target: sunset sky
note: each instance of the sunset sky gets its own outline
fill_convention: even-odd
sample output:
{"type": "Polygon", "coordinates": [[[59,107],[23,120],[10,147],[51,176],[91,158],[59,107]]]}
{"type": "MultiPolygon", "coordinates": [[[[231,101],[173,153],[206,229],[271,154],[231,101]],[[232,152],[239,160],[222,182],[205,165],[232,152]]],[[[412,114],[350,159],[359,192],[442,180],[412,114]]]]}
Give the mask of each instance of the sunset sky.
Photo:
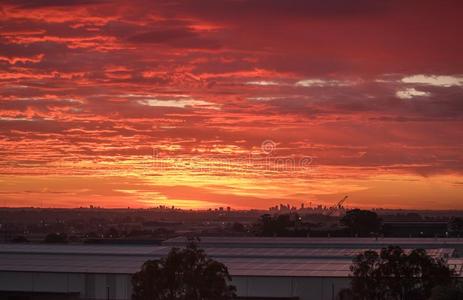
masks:
{"type": "Polygon", "coordinates": [[[93,205],[108,207],[147,207],[166,205],[193,209],[226,206],[238,209],[270,207],[279,203],[333,204],[347,194],[349,207],[374,207],[451,209],[463,207],[463,0],[412,1],[402,0],[173,0],[169,1],[19,0],[0,2],[0,206],[75,207],[93,205]]]}

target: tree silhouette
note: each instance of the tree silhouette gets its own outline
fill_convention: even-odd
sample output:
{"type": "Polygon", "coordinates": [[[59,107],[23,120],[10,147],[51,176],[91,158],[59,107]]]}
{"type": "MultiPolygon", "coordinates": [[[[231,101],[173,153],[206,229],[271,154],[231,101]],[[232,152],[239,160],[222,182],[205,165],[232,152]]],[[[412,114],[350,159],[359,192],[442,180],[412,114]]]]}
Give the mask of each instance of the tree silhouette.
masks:
{"type": "Polygon", "coordinates": [[[450,232],[455,235],[459,235],[463,233],[463,219],[459,217],[455,217],[451,219],[448,225],[450,232]]]}
{"type": "Polygon", "coordinates": [[[370,211],[366,210],[355,209],[346,212],[346,213],[340,221],[344,225],[350,229],[351,233],[362,236],[366,236],[372,233],[376,233],[380,231],[381,225],[381,220],[375,212],[370,211]]]}
{"type": "Polygon", "coordinates": [[[132,278],[133,290],[132,300],[227,300],[235,298],[235,287],[228,284],[231,280],[227,267],[221,263],[209,258],[202,249],[198,248],[195,243],[191,242],[183,249],[173,248],[166,257],[156,260],[150,260],[144,263],[140,271],[134,274],[132,278]]]}
{"type": "Polygon", "coordinates": [[[68,238],[66,234],[64,233],[51,233],[47,235],[44,240],[45,243],[68,243],[68,238]]]}
{"type": "Polygon", "coordinates": [[[308,230],[306,229],[307,225],[302,223],[300,218],[298,214],[294,213],[288,214],[282,214],[273,216],[269,214],[265,214],[261,216],[256,224],[254,224],[253,231],[256,236],[272,237],[273,236],[283,237],[294,236],[306,236],[308,230]]]}
{"type": "Polygon", "coordinates": [[[354,258],[351,268],[352,275],[351,282],[351,288],[353,293],[354,299],[365,300],[415,300],[428,299],[431,294],[433,288],[437,286],[454,286],[456,282],[454,271],[449,268],[444,260],[439,258],[434,258],[426,254],[425,250],[421,249],[416,249],[407,254],[399,246],[391,246],[383,249],[378,254],[376,251],[368,250],[354,258]]]}
{"type": "Polygon", "coordinates": [[[463,285],[459,284],[455,286],[441,286],[435,287],[432,291],[431,298],[430,296],[429,300],[462,300],[463,298],[463,285]]]}

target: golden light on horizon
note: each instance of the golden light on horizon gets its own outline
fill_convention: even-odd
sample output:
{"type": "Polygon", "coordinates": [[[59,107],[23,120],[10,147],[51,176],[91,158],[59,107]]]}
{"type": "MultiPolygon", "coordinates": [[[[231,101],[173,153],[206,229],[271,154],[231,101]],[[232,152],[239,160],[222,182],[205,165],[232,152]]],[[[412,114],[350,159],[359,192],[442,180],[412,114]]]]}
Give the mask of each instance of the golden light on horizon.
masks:
{"type": "Polygon", "coordinates": [[[221,6],[208,7],[181,1],[171,6],[153,0],[134,3],[123,1],[114,3],[84,1],[34,3],[10,1],[1,4],[0,69],[0,201],[3,206],[75,207],[93,205],[108,207],[146,207],[161,205],[200,209],[209,207],[264,208],[280,203],[298,204],[311,202],[330,205],[338,198],[349,193],[349,205],[363,207],[397,207],[427,209],[463,209],[463,106],[463,56],[461,4],[457,2],[443,6],[431,3],[422,4],[418,11],[414,5],[393,1],[384,7],[362,1],[331,12],[328,4],[304,3],[296,10],[285,2],[245,7],[247,1],[225,1],[221,6]],[[239,10],[244,14],[229,14],[239,10]]]}

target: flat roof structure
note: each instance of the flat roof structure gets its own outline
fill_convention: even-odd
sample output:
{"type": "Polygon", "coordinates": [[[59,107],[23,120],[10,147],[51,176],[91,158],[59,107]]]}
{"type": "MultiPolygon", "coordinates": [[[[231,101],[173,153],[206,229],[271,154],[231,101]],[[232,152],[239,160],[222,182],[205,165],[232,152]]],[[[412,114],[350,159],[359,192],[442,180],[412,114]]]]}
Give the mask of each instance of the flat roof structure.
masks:
{"type": "MultiPolygon", "coordinates": [[[[144,256],[125,256],[121,257],[117,256],[83,255],[61,256],[46,254],[2,254],[0,258],[0,271],[29,272],[75,273],[119,274],[132,274],[138,271],[143,263],[147,260],[144,256]]],[[[351,262],[343,260],[317,259],[283,259],[241,258],[223,258],[219,260],[228,267],[232,276],[319,276],[324,277],[328,276],[341,277],[348,276],[350,263],[351,262]]]]}
{"type": "MultiPolygon", "coordinates": [[[[135,246],[126,245],[122,246],[116,245],[48,245],[44,244],[40,245],[28,245],[0,244],[0,254],[41,254],[78,255],[126,256],[137,256],[149,258],[156,258],[166,255],[171,248],[170,246],[135,246]]],[[[279,258],[328,258],[351,259],[361,252],[378,248],[272,248],[260,247],[254,248],[247,245],[249,247],[234,247],[230,248],[220,247],[206,247],[204,248],[209,256],[219,258],[279,258]]],[[[453,256],[454,248],[427,248],[427,253],[432,256],[450,257],[453,256]]],[[[412,248],[404,248],[407,252],[412,248]]]]}
{"type": "MultiPolygon", "coordinates": [[[[132,274],[138,271],[143,263],[150,259],[156,259],[166,255],[171,248],[167,246],[93,245],[48,245],[0,244],[0,271],[54,272],[132,274]]],[[[204,247],[205,252],[213,258],[227,265],[232,276],[334,276],[348,277],[349,271],[353,256],[371,248],[267,248],[263,247],[251,248],[251,243],[246,243],[246,248],[204,247]]],[[[454,248],[431,248],[426,250],[429,255],[449,258],[453,256],[454,248]]],[[[459,260],[455,258],[453,264],[463,264],[463,260],[459,260]]]]}
{"type": "MultiPolygon", "coordinates": [[[[346,238],[329,238],[309,237],[305,238],[295,237],[296,238],[286,237],[201,237],[200,244],[204,247],[209,247],[213,246],[222,247],[256,247],[279,248],[291,247],[298,248],[306,247],[311,248],[317,247],[322,248],[377,248],[385,247],[389,245],[398,245],[404,248],[415,248],[422,247],[426,248],[433,247],[450,247],[454,246],[463,248],[463,238],[360,238],[356,237],[346,238]]],[[[188,241],[184,236],[165,240],[162,244],[168,246],[180,246],[185,245],[188,241]]]]}
{"type": "MultiPolygon", "coordinates": [[[[400,246],[407,251],[419,247],[426,248],[427,253],[434,256],[447,258],[449,266],[455,270],[459,277],[463,277],[463,258],[459,258],[457,250],[463,248],[463,241],[458,239],[382,239],[378,241],[374,239],[301,238],[202,238],[200,245],[209,256],[223,263],[227,266],[232,277],[232,282],[237,288],[238,295],[244,299],[273,299],[332,300],[339,291],[349,286],[350,267],[354,256],[366,250],[378,251],[383,247],[393,244],[400,246]]],[[[132,292],[131,275],[140,270],[145,261],[164,257],[171,248],[184,246],[187,241],[184,237],[166,241],[161,245],[82,245],[34,244],[0,244],[0,297],[17,293],[33,294],[54,293],[58,295],[79,295],[80,299],[103,300],[101,299],[129,300],[132,292]]]]}

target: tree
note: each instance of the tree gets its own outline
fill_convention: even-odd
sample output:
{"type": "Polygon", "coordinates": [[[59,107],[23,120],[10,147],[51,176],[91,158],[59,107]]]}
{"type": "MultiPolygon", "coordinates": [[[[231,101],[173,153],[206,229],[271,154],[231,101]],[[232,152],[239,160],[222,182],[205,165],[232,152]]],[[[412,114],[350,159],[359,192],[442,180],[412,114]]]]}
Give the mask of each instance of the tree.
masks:
{"type": "Polygon", "coordinates": [[[362,236],[366,236],[372,233],[378,233],[381,227],[381,220],[375,212],[370,211],[366,210],[355,209],[346,212],[346,213],[340,221],[344,226],[348,227],[352,234],[354,234],[362,236]]]}
{"type": "Polygon", "coordinates": [[[45,243],[67,243],[68,241],[67,235],[64,233],[51,233],[47,235],[44,240],[45,243]]]}
{"type": "Polygon", "coordinates": [[[105,233],[105,237],[110,238],[118,238],[120,237],[120,233],[119,232],[116,228],[112,227],[105,233]]]}
{"type": "Polygon", "coordinates": [[[241,233],[246,232],[246,228],[243,224],[238,222],[234,222],[232,225],[232,230],[236,232],[240,232],[241,233]]]}
{"type": "Polygon", "coordinates": [[[456,282],[454,271],[449,268],[444,260],[439,258],[434,258],[426,254],[425,250],[421,249],[416,249],[407,254],[399,246],[391,246],[384,248],[379,253],[375,251],[369,250],[356,256],[350,269],[352,273],[351,282],[351,288],[355,299],[364,300],[416,300],[427,299],[431,294],[432,289],[437,286],[454,286],[456,282]]]}
{"type": "Polygon", "coordinates": [[[454,234],[455,235],[459,235],[463,233],[463,219],[459,217],[455,217],[451,219],[448,225],[450,232],[454,234]]]}
{"type": "Polygon", "coordinates": [[[463,300],[463,285],[459,284],[455,286],[438,286],[433,289],[430,297],[429,300],[463,300]]]}
{"type": "Polygon", "coordinates": [[[167,256],[157,260],[150,260],[144,263],[140,271],[134,274],[132,278],[133,290],[132,300],[226,300],[235,298],[235,287],[229,284],[231,280],[227,267],[221,263],[209,258],[202,249],[198,248],[195,243],[191,242],[184,249],[172,248],[167,256]]]}
{"type": "Polygon", "coordinates": [[[24,236],[20,236],[22,235],[18,236],[17,236],[11,239],[10,242],[15,243],[29,243],[30,241],[24,236]]]}
{"type": "Polygon", "coordinates": [[[298,214],[294,213],[288,214],[282,214],[273,216],[269,214],[265,214],[261,216],[256,224],[254,224],[254,230],[255,235],[260,236],[264,236],[268,237],[275,236],[281,237],[296,236],[306,236],[308,230],[306,229],[307,225],[302,223],[300,218],[298,214]]]}

